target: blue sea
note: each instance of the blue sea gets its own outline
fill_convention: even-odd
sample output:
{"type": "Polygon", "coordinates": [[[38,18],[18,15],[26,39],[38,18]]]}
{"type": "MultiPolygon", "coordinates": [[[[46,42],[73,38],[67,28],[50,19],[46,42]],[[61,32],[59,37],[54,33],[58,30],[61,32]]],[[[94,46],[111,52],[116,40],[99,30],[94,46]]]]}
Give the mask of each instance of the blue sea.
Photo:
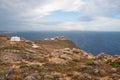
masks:
{"type": "Polygon", "coordinates": [[[120,55],[120,32],[98,32],[82,31],[48,31],[34,32],[30,31],[32,32],[17,32],[9,34],[9,35],[14,36],[18,36],[23,37],[30,40],[42,40],[46,38],[49,38],[57,36],[64,36],[70,40],[71,40],[80,48],[88,52],[88,53],[92,53],[92,54],[96,55],[102,52],[112,55],[120,55]]]}

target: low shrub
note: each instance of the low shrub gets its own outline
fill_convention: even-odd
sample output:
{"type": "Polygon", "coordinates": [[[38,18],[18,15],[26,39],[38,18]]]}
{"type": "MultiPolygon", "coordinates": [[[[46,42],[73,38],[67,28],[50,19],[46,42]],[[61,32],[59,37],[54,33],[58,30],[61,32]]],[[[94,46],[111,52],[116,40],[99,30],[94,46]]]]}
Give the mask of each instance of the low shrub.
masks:
{"type": "Polygon", "coordinates": [[[67,76],[71,76],[70,77],[75,75],[72,73],[67,73],[67,76]]]}
{"type": "Polygon", "coordinates": [[[93,65],[95,63],[91,60],[90,59],[87,63],[87,65],[93,65]]]}
{"type": "Polygon", "coordinates": [[[114,67],[119,67],[120,69],[120,62],[115,62],[110,64],[114,67]]]}
{"type": "Polygon", "coordinates": [[[78,59],[72,59],[72,61],[76,62],[80,62],[79,61],[78,59]]]}

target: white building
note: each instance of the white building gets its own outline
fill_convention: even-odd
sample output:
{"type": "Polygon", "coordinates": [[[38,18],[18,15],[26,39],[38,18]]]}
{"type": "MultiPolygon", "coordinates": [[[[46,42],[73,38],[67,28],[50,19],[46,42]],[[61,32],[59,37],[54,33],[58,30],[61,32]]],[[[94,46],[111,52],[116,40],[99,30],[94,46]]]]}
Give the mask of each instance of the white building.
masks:
{"type": "Polygon", "coordinates": [[[49,38],[45,38],[44,40],[49,40],[49,38]]]}
{"type": "Polygon", "coordinates": [[[40,47],[35,44],[32,44],[32,48],[37,48],[40,47]]]}
{"type": "Polygon", "coordinates": [[[10,41],[14,42],[18,42],[21,41],[20,37],[14,36],[13,37],[12,36],[10,41]]]}
{"type": "Polygon", "coordinates": [[[55,38],[50,38],[50,40],[55,40],[55,38]]]}

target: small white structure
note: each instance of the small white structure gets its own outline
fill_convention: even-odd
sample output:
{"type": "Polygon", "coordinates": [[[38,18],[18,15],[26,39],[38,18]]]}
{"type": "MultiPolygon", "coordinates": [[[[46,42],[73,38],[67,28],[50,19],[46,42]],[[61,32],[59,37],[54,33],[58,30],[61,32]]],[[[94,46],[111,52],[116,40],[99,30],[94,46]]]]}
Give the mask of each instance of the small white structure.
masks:
{"type": "Polygon", "coordinates": [[[55,40],[55,38],[50,38],[50,40],[55,40]]]}
{"type": "Polygon", "coordinates": [[[37,48],[40,47],[35,44],[32,44],[32,48],[37,48]]]}
{"type": "Polygon", "coordinates": [[[14,36],[13,37],[12,36],[10,41],[15,42],[20,42],[21,41],[20,37],[14,36]]]}
{"type": "Polygon", "coordinates": [[[44,40],[49,40],[49,38],[45,38],[44,40]]]}

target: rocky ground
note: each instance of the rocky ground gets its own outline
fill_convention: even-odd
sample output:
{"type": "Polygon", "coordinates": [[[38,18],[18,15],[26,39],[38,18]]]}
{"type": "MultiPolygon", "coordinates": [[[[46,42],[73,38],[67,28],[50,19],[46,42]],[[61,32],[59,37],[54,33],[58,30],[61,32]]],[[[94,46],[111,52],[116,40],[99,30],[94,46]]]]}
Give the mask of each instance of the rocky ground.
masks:
{"type": "Polygon", "coordinates": [[[10,37],[6,36],[0,36],[0,80],[120,80],[120,56],[114,55],[116,56],[112,56],[104,53],[101,53],[96,56],[93,55],[82,50],[75,45],[72,41],[66,40],[51,40],[29,41],[24,39],[23,38],[21,42],[10,42],[10,37]],[[33,48],[31,47],[33,43],[40,47],[37,48],[33,48]]]}

